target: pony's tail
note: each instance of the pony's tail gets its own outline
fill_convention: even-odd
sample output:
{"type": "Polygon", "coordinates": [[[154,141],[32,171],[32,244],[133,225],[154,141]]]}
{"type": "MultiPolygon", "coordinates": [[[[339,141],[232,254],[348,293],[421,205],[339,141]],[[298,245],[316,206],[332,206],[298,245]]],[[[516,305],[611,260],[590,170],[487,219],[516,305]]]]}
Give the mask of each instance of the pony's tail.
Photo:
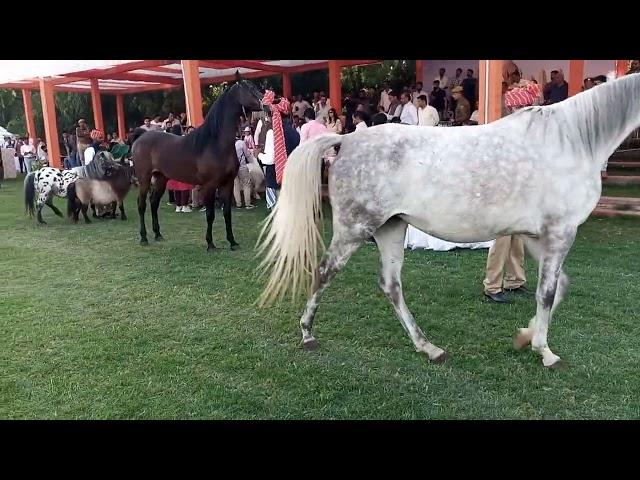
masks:
{"type": "Polygon", "coordinates": [[[67,188],[67,214],[69,218],[73,218],[77,208],[78,196],[77,198],[76,187],[75,182],[72,182],[67,188]]]}
{"type": "Polygon", "coordinates": [[[322,225],[320,164],[325,150],[341,144],[343,137],[337,134],[327,134],[315,138],[298,146],[289,157],[284,170],[282,186],[275,208],[265,221],[258,239],[258,255],[266,254],[258,268],[269,277],[265,288],[259,300],[260,306],[271,304],[290,290],[294,299],[302,286],[308,292],[317,269],[319,246],[324,252],[324,245],[319,225],[322,225]]]}
{"type": "Polygon", "coordinates": [[[30,172],[32,173],[27,174],[24,180],[24,189],[25,209],[25,213],[32,217],[35,212],[34,201],[35,203],[35,185],[34,180],[35,172],[30,172]]]}

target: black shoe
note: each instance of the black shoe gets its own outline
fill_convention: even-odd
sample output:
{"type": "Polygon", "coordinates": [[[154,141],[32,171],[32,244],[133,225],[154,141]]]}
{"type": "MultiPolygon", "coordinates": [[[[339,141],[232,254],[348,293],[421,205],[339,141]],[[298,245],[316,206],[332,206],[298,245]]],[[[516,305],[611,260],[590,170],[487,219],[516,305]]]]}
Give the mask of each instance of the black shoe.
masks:
{"type": "Polygon", "coordinates": [[[527,288],[524,285],[514,289],[505,289],[506,291],[511,293],[526,294],[532,294],[533,292],[527,288]]]}
{"type": "Polygon", "coordinates": [[[488,298],[494,302],[499,303],[509,303],[509,301],[507,297],[503,291],[497,293],[493,294],[484,292],[486,293],[483,294],[488,298]]]}

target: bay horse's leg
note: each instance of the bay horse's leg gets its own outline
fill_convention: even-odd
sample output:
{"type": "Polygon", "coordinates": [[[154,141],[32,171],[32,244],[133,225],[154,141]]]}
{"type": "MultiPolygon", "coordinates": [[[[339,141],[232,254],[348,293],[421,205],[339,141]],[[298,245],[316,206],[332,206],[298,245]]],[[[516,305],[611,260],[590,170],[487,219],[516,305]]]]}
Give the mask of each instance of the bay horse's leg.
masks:
{"type": "Polygon", "coordinates": [[[404,246],[407,224],[404,220],[396,217],[390,219],[373,234],[380,254],[381,264],[381,271],[379,285],[391,303],[399,320],[413,342],[416,351],[424,353],[434,362],[441,363],[446,360],[446,352],[442,349],[429,342],[420,328],[416,323],[404,300],[402,288],[401,274],[404,258],[404,246]]]}
{"type": "Polygon", "coordinates": [[[121,215],[121,220],[125,221],[126,219],[127,221],[127,217],[125,213],[124,204],[124,199],[120,199],[119,202],[119,208],[121,215]]]}
{"type": "Polygon", "coordinates": [[[152,226],[155,236],[155,240],[159,241],[163,240],[160,230],[158,219],[158,210],[161,199],[165,191],[167,182],[167,177],[157,172],[154,176],[154,187],[150,199],[152,219],[152,226]]]}
{"type": "Polygon", "coordinates": [[[212,239],[212,226],[215,219],[215,198],[217,185],[215,182],[207,185],[203,185],[201,191],[203,200],[206,207],[206,216],[207,226],[206,233],[207,251],[212,251],[216,248],[212,239]]]}
{"type": "MultiPolygon", "coordinates": [[[[223,212],[226,230],[226,237],[230,244],[231,250],[235,250],[239,245],[235,240],[232,229],[231,206],[233,195],[233,189],[234,185],[233,180],[219,188],[223,201],[223,212]]],[[[247,202],[251,202],[251,198],[244,200],[247,202]]]]}
{"type": "Polygon", "coordinates": [[[539,239],[526,238],[525,243],[529,252],[533,253],[537,252],[539,260],[539,277],[536,295],[537,304],[536,315],[527,328],[516,340],[517,344],[526,345],[527,340],[530,335],[532,349],[542,356],[544,367],[558,368],[564,366],[562,360],[550,350],[547,340],[549,323],[568,286],[568,279],[562,271],[562,265],[575,239],[577,228],[572,226],[547,228],[539,239]]]}
{"type": "Polygon", "coordinates": [[[315,316],[319,303],[320,298],[323,292],[335,276],[346,264],[352,254],[357,250],[364,240],[351,235],[342,234],[341,228],[336,228],[330,245],[319,264],[312,295],[308,300],[303,314],[300,321],[300,325],[302,332],[302,345],[305,350],[315,350],[317,347],[317,342],[311,332],[315,316]]]}
{"type": "Polygon", "coordinates": [[[46,205],[50,207],[57,216],[62,217],[63,217],[63,214],[62,213],[53,203],[52,197],[51,197],[47,199],[46,204],[46,205]]]}
{"type": "Polygon", "coordinates": [[[140,244],[144,246],[148,244],[147,233],[145,223],[145,218],[147,195],[150,183],[150,175],[139,176],[140,184],[138,199],[138,210],[140,221],[140,244]]]}

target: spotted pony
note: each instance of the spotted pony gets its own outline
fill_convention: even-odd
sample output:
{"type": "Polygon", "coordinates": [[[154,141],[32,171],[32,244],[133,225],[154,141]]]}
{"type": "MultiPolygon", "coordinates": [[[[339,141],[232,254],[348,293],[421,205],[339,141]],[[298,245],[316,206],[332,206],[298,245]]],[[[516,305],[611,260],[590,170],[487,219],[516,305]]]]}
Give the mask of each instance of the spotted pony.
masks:
{"type": "Polygon", "coordinates": [[[53,203],[53,197],[56,196],[66,199],[68,186],[73,183],[79,176],[78,172],[73,170],[62,170],[51,167],[45,167],[30,173],[24,179],[25,203],[27,212],[32,216],[36,213],[38,223],[42,224],[46,224],[42,217],[42,210],[45,205],[49,206],[57,216],[63,217],[62,213],[53,203]]]}

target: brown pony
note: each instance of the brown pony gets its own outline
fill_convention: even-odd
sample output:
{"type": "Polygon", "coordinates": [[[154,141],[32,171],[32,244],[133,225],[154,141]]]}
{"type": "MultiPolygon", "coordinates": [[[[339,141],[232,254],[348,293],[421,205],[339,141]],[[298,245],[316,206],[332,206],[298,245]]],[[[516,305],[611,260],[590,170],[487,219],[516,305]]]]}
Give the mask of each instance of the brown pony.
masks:
{"type": "Polygon", "coordinates": [[[122,220],[127,220],[124,208],[124,199],[136,181],[133,167],[126,164],[120,165],[118,161],[114,165],[109,167],[108,175],[104,179],[100,180],[89,178],[79,178],[69,185],[67,189],[68,215],[74,223],[78,221],[79,214],[81,210],[86,224],[91,222],[87,215],[88,206],[91,205],[93,216],[97,218],[96,205],[112,205],[111,217],[116,218],[115,203],[118,203],[122,220]]]}
{"type": "Polygon", "coordinates": [[[241,79],[236,72],[237,82],[223,92],[210,109],[202,125],[186,136],[178,136],[160,132],[146,131],[138,129],[134,132],[132,154],[136,175],[140,186],[138,202],[138,210],[140,218],[140,245],[148,245],[145,222],[146,200],[150,186],[154,186],[150,198],[153,230],[156,240],[162,240],[158,220],[158,207],[169,178],[194,185],[202,185],[201,193],[206,207],[207,228],[206,233],[207,248],[209,251],[215,248],[212,238],[212,226],[215,216],[215,193],[218,188],[222,202],[227,237],[232,249],[238,246],[233,236],[231,218],[231,202],[234,182],[239,166],[235,148],[235,138],[240,115],[244,108],[254,111],[261,110],[262,95],[252,83],[241,79]]]}

